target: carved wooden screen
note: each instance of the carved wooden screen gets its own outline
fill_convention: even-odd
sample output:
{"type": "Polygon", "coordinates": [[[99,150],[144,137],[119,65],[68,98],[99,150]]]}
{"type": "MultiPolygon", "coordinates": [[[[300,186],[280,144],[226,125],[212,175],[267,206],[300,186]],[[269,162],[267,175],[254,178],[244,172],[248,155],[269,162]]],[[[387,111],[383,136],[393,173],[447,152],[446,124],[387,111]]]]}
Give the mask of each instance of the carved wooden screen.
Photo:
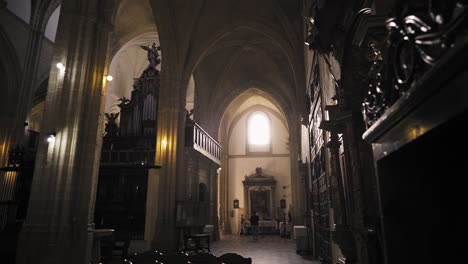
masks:
{"type": "Polygon", "coordinates": [[[323,110],[321,104],[321,97],[319,77],[319,71],[318,64],[315,64],[312,81],[310,88],[310,114],[309,118],[310,128],[309,132],[311,149],[311,163],[312,201],[314,230],[315,248],[318,257],[322,263],[331,263],[331,251],[329,217],[330,217],[329,186],[325,171],[325,156],[324,137],[323,130],[319,128],[322,118],[323,110]]]}

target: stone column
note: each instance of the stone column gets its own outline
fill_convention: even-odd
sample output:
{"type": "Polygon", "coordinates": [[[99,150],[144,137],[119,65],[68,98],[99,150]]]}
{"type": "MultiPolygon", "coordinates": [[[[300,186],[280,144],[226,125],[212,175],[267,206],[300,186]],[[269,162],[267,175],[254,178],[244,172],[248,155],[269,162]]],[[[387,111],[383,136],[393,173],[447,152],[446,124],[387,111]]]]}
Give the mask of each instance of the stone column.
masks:
{"type": "Polygon", "coordinates": [[[152,243],[153,248],[164,250],[175,250],[177,247],[177,230],[175,225],[177,193],[179,191],[186,192],[186,189],[180,190],[177,189],[181,181],[186,182],[186,170],[183,166],[184,153],[185,118],[186,114],[185,107],[185,95],[184,91],[189,78],[184,78],[181,73],[180,68],[173,56],[171,47],[164,48],[164,44],[169,46],[172,42],[167,42],[161,36],[161,48],[164,59],[162,63],[161,78],[160,101],[158,116],[158,130],[156,144],[156,164],[162,166],[159,171],[159,192],[157,212],[157,221],[155,233],[152,243]],[[164,140],[168,143],[165,145],[161,144],[164,140]]]}
{"type": "MultiPolygon", "coordinates": [[[[8,158],[8,154],[12,140],[11,141],[13,126],[11,125],[15,123],[15,100],[17,100],[17,87],[19,87],[19,76],[18,75],[20,71],[19,64],[15,55],[16,53],[14,49],[7,40],[6,38],[0,36],[0,48],[2,51],[0,54],[0,79],[2,88],[2,92],[0,100],[0,167],[3,167],[7,165],[8,158]],[[3,62],[10,65],[3,65],[3,62]]],[[[7,3],[2,0],[0,3],[0,16],[6,16],[5,12],[9,12],[6,8],[7,3]]]]}
{"type": "Polygon", "coordinates": [[[219,229],[218,218],[218,210],[217,205],[218,207],[217,190],[218,183],[217,176],[217,169],[219,168],[217,164],[212,161],[210,161],[209,169],[210,189],[210,220],[214,226],[214,230],[213,239],[215,240],[219,240],[219,234],[218,227],[219,229]]]}
{"type": "Polygon", "coordinates": [[[288,208],[293,212],[291,212],[293,219],[293,225],[303,225],[303,211],[304,209],[302,200],[303,190],[303,186],[301,182],[298,164],[298,157],[299,159],[298,151],[296,151],[300,149],[300,122],[297,117],[297,115],[291,114],[289,120],[293,120],[290,124],[289,133],[290,150],[291,178],[291,195],[293,208],[288,208]]]}
{"type": "Polygon", "coordinates": [[[221,218],[220,220],[223,226],[223,234],[227,235],[228,234],[232,234],[232,230],[230,224],[229,217],[230,219],[229,212],[229,198],[228,194],[229,186],[229,167],[228,163],[229,161],[227,151],[228,150],[222,149],[222,160],[221,162],[223,166],[221,170],[220,183],[220,197],[221,201],[220,202],[221,206],[220,211],[221,218]]]}
{"type": "Polygon", "coordinates": [[[60,21],[57,32],[52,70],[49,79],[48,93],[46,99],[43,126],[45,132],[40,139],[37,155],[27,218],[20,235],[17,256],[17,263],[45,263],[49,264],[60,263],[89,263],[93,236],[93,226],[95,195],[101,142],[102,138],[101,131],[106,82],[104,77],[107,72],[109,60],[109,37],[111,30],[110,24],[104,20],[109,17],[104,8],[98,9],[98,5],[94,0],[86,1],[66,1],[62,2],[60,21]],[[56,133],[55,142],[50,143],[46,141],[47,131],[56,133]],[[56,69],[55,64],[60,62],[65,66],[64,70],[56,69]]]}
{"type": "Polygon", "coordinates": [[[200,154],[196,150],[192,149],[192,156],[194,168],[193,166],[193,172],[190,176],[192,183],[191,190],[190,190],[192,194],[192,200],[200,201],[199,193],[200,175],[200,167],[204,168],[203,167],[204,164],[203,164],[200,158],[200,154]]]}
{"type": "Polygon", "coordinates": [[[214,216],[215,224],[214,228],[215,228],[214,232],[215,239],[218,240],[220,239],[219,227],[219,223],[220,219],[219,220],[218,203],[219,205],[218,196],[218,188],[219,174],[218,176],[219,171],[219,167],[217,166],[215,166],[213,170],[214,170],[214,174],[213,186],[214,194],[213,192],[214,202],[214,216]]]}

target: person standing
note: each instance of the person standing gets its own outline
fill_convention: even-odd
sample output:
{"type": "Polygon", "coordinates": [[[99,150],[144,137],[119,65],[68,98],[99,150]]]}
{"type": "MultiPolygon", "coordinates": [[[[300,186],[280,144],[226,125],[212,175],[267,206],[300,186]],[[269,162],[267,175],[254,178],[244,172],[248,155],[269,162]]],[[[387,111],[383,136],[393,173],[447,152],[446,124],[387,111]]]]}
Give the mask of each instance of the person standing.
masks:
{"type": "Polygon", "coordinates": [[[259,217],[255,211],[254,211],[252,216],[250,218],[250,224],[252,228],[253,237],[254,241],[258,240],[258,229],[259,217]]]}

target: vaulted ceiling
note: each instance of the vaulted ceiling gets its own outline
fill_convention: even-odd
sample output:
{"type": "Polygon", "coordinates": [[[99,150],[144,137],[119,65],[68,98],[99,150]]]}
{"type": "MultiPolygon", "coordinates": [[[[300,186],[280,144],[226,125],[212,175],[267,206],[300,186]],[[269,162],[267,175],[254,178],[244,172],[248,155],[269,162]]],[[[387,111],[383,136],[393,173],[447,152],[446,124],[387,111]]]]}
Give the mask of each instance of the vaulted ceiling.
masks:
{"type": "Polygon", "coordinates": [[[189,76],[193,73],[195,80],[195,91],[196,101],[195,110],[197,121],[201,123],[211,132],[216,131],[224,113],[234,99],[248,89],[256,88],[270,95],[288,115],[296,110],[298,96],[302,96],[302,90],[304,86],[303,53],[304,49],[303,36],[302,0],[222,0],[189,1],[179,0],[150,0],[160,36],[163,56],[170,56],[174,67],[182,76],[189,76]]]}
{"type": "MultiPolygon", "coordinates": [[[[113,61],[111,67],[119,79],[129,79],[121,84],[113,83],[109,90],[113,100],[131,91],[130,83],[133,78],[138,77],[136,70],[126,69],[133,65],[139,69],[144,62],[145,52],[138,53],[139,45],[145,45],[144,41],[152,39],[159,41],[161,46],[162,70],[170,68],[189,86],[189,79],[194,78],[190,85],[195,87],[195,117],[211,133],[216,134],[223,116],[233,100],[249,89],[257,89],[271,97],[286,116],[296,112],[302,101],[297,98],[303,95],[304,75],[302,0],[203,0],[197,1],[175,0],[120,0],[115,15],[112,46],[113,61]]],[[[186,91],[181,91],[181,98],[185,96],[186,91]]],[[[106,109],[113,104],[108,101],[106,109]]]]}

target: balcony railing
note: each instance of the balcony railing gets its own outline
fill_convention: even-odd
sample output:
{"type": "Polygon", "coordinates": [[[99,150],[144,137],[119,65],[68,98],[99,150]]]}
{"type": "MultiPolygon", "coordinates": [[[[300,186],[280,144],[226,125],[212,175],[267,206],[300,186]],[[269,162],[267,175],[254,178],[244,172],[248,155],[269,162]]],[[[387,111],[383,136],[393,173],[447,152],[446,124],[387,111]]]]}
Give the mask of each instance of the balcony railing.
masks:
{"type": "Polygon", "coordinates": [[[203,154],[215,162],[220,165],[221,163],[221,147],[217,141],[215,140],[205,131],[196,123],[187,123],[186,125],[185,142],[185,146],[190,146],[203,154]]]}

